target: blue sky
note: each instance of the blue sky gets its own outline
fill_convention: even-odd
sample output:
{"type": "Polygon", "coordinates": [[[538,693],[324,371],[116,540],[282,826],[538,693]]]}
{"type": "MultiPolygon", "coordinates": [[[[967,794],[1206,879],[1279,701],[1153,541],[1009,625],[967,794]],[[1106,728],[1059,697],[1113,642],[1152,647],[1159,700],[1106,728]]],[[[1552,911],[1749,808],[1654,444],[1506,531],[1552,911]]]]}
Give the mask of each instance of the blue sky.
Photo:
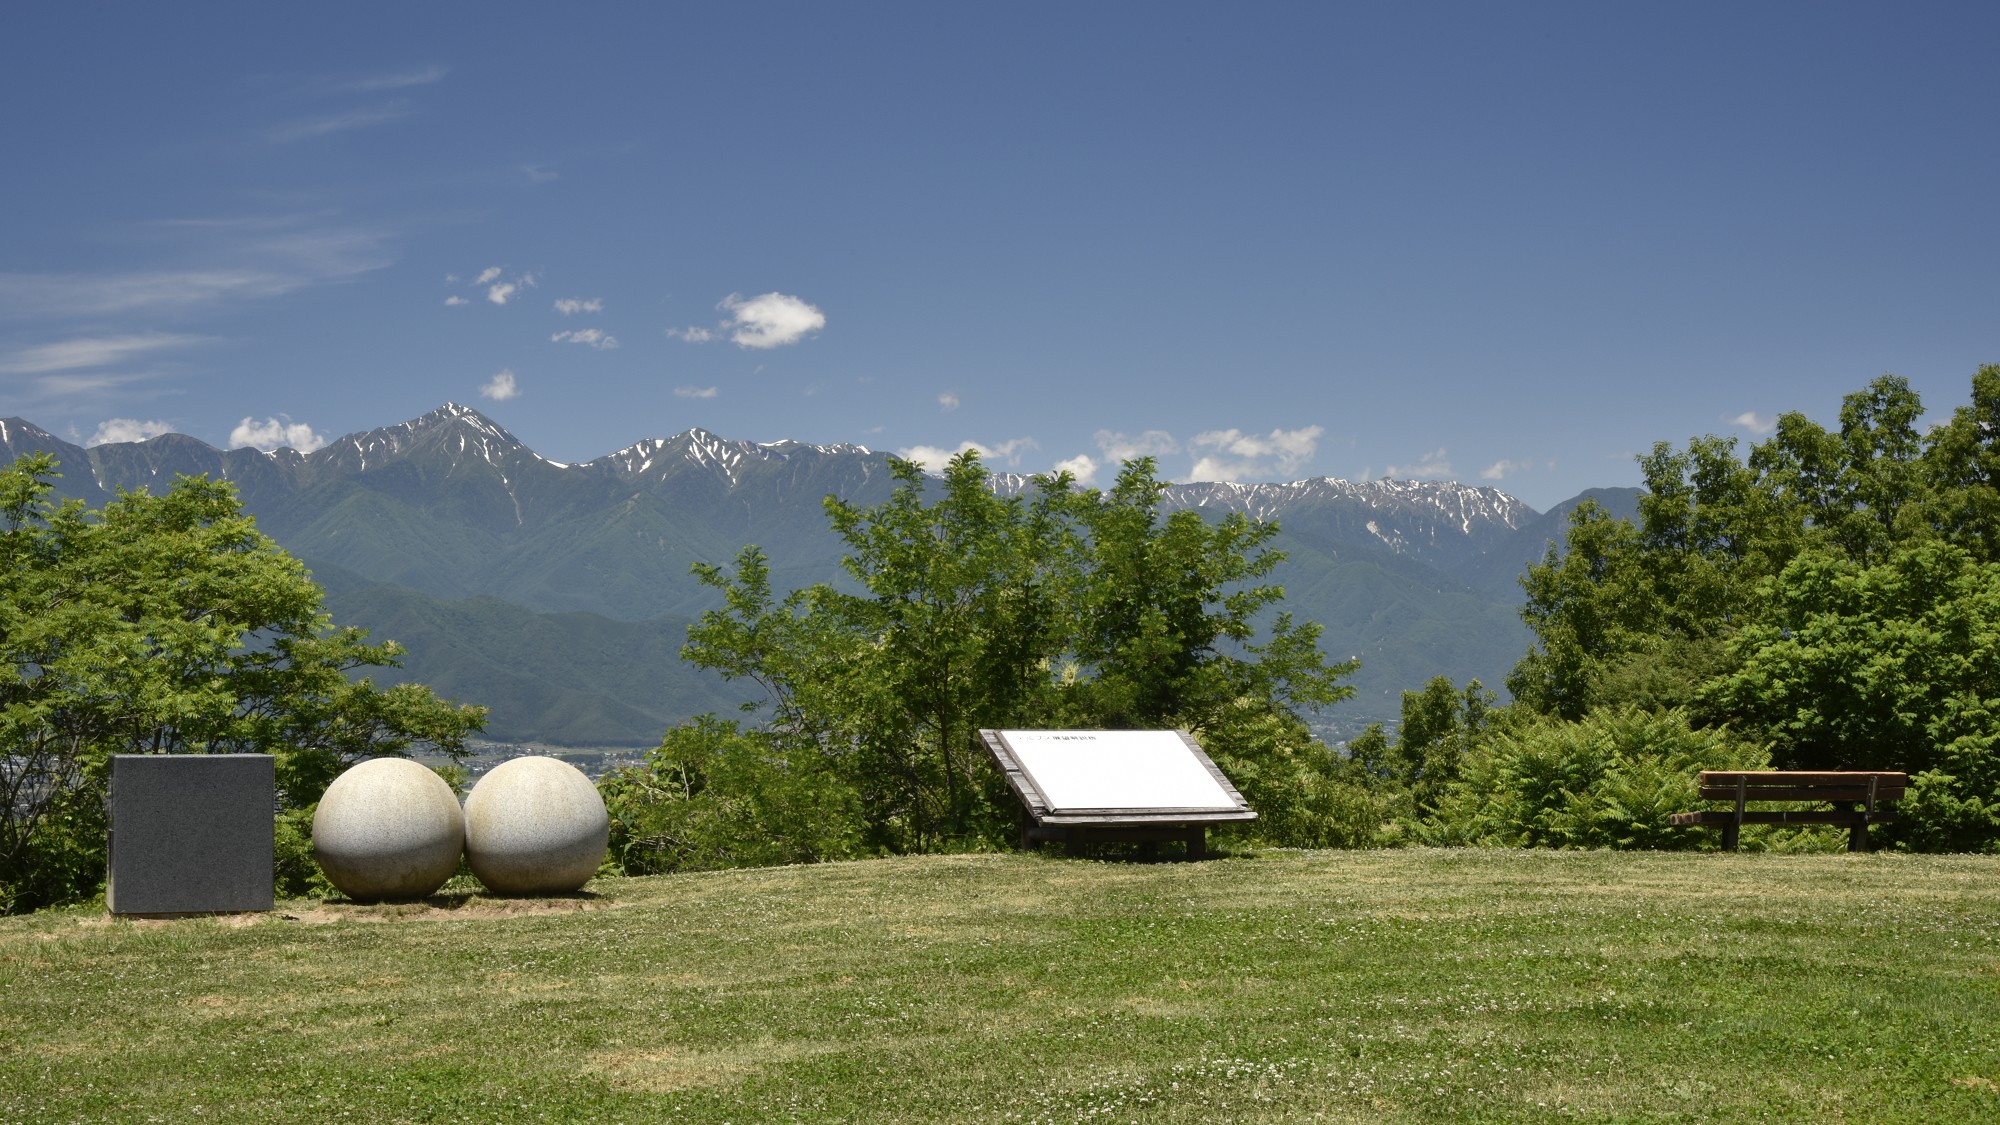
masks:
{"type": "Polygon", "coordinates": [[[1937,413],[1963,402],[1976,365],[2000,360],[2000,4],[764,5],[13,5],[0,20],[0,408],[80,441],[176,429],[213,443],[312,444],[458,401],[479,407],[548,458],[575,462],[696,425],[735,439],[842,441],[913,454],[979,444],[998,467],[1096,469],[1149,450],[1173,478],[1425,477],[1496,485],[1541,508],[1591,486],[1636,483],[1633,452],[1707,432],[1750,437],[1785,409],[1832,420],[1841,395],[1888,371],[1909,377],[1937,413]]]}

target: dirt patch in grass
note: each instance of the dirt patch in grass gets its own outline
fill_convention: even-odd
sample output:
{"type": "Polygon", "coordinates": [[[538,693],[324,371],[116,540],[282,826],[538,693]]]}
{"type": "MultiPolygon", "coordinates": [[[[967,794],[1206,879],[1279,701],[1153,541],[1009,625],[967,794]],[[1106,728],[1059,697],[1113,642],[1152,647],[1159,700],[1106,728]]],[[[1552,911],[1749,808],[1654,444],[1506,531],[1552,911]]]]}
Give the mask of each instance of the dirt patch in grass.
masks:
{"type": "Polygon", "coordinates": [[[1968,1076],[1952,1079],[1952,1084],[1956,1087],[1987,1092],[2000,1092],[2000,1084],[1996,1084],[1993,1080],[1980,1076],[1968,1076]]]}
{"type": "Polygon", "coordinates": [[[368,904],[331,901],[277,911],[267,917],[281,922],[321,925],[345,921],[372,923],[437,922],[501,919],[533,916],[581,914],[619,908],[625,904],[601,895],[586,893],[538,898],[498,898],[481,895],[438,895],[419,902],[368,904]]]}
{"type": "MultiPolygon", "coordinates": [[[[119,916],[95,913],[77,917],[74,924],[90,931],[125,925],[141,931],[188,925],[210,925],[227,929],[243,929],[270,924],[326,925],[338,922],[385,923],[468,921],[551,915],[583,914],[620,908],[628,904],[599,894],[587,892],[538,898],[502,898],[473,893],[436,895],[422,901],[402,903],[358,903],[338,901],[308,901],[281,904],[270,912],[165,916],[119,916]]],[[[37,935],[42,941],[59,940],[60,932],[45,931],[37,935]]]]}

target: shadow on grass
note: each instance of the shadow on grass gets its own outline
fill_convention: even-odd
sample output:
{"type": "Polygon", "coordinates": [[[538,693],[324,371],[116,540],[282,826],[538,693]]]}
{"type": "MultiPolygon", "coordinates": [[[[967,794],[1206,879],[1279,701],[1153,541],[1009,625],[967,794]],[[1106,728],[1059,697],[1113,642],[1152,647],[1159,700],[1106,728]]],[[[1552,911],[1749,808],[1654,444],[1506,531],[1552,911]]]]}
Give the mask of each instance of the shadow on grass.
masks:
{"type": "Polygon", "coordinates": [[[565,893],[528,896],[503,896],[482,888],[450,888],[420,899],[396,901],[365,901],[338,895],[321,900],[285,904],[275,913],[278,920],[311,924],[348,920],[360,922],[437,921],[517,917],[535,915],[580,913],[611,908],[620,904],[609,896],[586,890],[565,893]]]}
{"type": "Polygon", "coordinates": [[[1096,842],[1081,844],[1050,842],[1033,851],[1050,858],[1109,864],[1131,864],[1135,865],[1201,863],[1224,859],[1255,859],[1257,852],[1210,845],[1203,855],[1192,856],[1180,848],[1163,848],[1158,845],[1135,843],[1096,842]]]}

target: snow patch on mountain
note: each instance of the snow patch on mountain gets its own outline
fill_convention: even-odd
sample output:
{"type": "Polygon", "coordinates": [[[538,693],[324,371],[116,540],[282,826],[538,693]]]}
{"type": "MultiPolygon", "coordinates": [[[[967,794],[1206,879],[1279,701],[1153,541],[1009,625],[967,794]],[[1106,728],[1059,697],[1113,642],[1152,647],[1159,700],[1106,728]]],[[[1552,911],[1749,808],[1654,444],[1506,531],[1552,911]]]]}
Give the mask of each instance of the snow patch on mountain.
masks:
{"type": "MultiPolygon", "coordinates": [[[[581,464],[552,461],[528,449],[516,436],[475,409],[449,401],[421,417],[387,427],[343,436],[309,456],[285,448],[261,453],[262,460],[296,470],[318,467],[340,473],[366,473],[410,457],[421,457],[426,473],[458,473],[462,466],[479,466],[513,500],[515,522],[523,520],[523,498],[517,488],[535,474],[590,474],[653,486],[688,473],[706,475],[731,492],[748,482],[752,468],[793,461],[849,458],[864,485],[882,465],[882,455],[854,443],[823,445],[787,439],[766,443],[732,440],[696,427],[670,437],[645,439],[613,453],[581,464]]],[[[1321,477],[1278,483],[1192,482],[1167,486],[1161,499],[1168,510],[1194,509],[1282,522],[1289,528],[1375,542],[1398,554],[1435,560],[1486,547],[1537,517],[1534,509],[1495,488],[1417,480],[1349,480],[1321,477]]],[[[17,418],[0,424],[0,443],[17,446],[54,440],[17,418]]],[[[1021,473],[995,473],[989,478],[996,493],[1009,496],[1031,493],[1037,478],[1021,473]]],[[[222,455],[221,473],[236,476],[232,469],[247,452],[222,455]]],[[[190,438],[170,434],[144,443],[148,447],[173,441],[201,444],[190,438]]],[[[161,462],[150,452],[146,460],[156,473],[161,462]]],[[[110,442],[100,452],[107,455],[120,445],[110,442]]]]}
{"type": "Polygon", "coordinates": [[[870,455],[870,450],[855,444],[819,445],[785,439],[770,444],[728,439],[696,427],[670,438],[650,438],[585,464],[584,468],[594,468],[632,479],[663,476],[677,466],[690,464],[707,469],[725,479],[732,488],[741,482],[741,469],[751,462],[781,462],[802,456],[870,455]]]}

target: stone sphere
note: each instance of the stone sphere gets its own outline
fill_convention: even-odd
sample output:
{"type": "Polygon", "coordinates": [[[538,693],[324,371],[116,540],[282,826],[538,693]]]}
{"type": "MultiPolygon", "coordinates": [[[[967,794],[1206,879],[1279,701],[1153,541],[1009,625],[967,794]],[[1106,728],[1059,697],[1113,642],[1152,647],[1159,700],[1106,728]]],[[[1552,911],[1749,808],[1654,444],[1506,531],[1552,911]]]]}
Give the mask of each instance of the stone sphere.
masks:
{"type": "Polygon", "coordinates": [[[560,894],[576,891],[594,875],[608,852],[609,819],[605,804],[590,779],[573,765],[551,757],[529,756],[508,760],[480,778],[465,801],[465,849],[472,872],[491,890],[502,895],[560,894]]]}
{"type": "Polygon", "coordinates": [[[312,823],[314,857],[329,880],[344,893],[359,901],[419,899],[430,895],[457,871],[464,844],[464,816],[451,786],[429,768],[404,758],[375,758],[355,765],[336,778],[322,797],[312,823]]]}

